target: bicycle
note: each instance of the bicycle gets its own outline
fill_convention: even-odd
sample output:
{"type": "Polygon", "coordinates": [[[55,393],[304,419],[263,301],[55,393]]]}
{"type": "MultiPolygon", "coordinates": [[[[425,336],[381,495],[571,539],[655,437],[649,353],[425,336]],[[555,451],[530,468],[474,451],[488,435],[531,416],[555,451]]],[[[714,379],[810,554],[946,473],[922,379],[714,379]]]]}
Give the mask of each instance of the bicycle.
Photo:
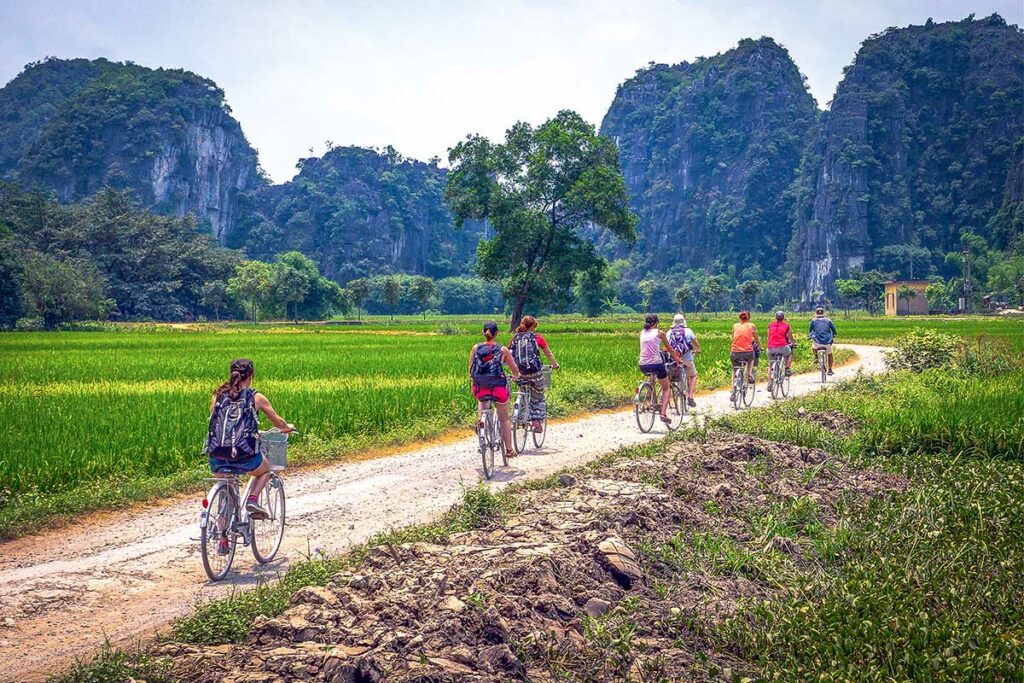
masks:
{"type": "Polygon", "coordinates": [[[749,382],[747,376],[747,368],[746,363],[741,363],[733,366],[733,373],[732,392],[730,398],[735,410],[739,410],[743,406],[749,407],[752,403],[756,392],[756,380],[753,382],[749,382]]]}
{"type": "Polygon", "coordinates": [[[507,453],[501,432],[501,428],[493,398],[484,398],[479,401],[484,404],[484,409],[479,412],[476,430],[485,478],[491,479],[495,471],[495,455],[500,452],[501,463],[503,467],[508,465],[507,453]]]}
{"type": "MultiPolygon", "coordinates": [[[[530,417],[531,397],[529,389],[518,388],[515,394],[515,399],[511,418],[513,438],[513,448],[517,454],[521,454],[526,450],[528,437],[532,435],[532,440],[535,448],[540,449],[544,444],[546,437],[547,421],[546,417],[540,421],[541,425],[541,431],[535,431],[530,417]]],[[[541,369],[542,377],[541,388],[545,390],[551,387],[552,369],[549,365],[541,369]]]]}
{"type": "MultiPolygon", "coordinates": [[[[660,390],[661,385],[654,374],[646,376],[638,385],[634,398],[634,413],[638,427],[642,433],[649,433],[653,427],[656,416],[660,416],[662,398],[660,390]]],[[[670,389],[671,393],[665,415],[670,419],[665,424],[670,432],[677,431],[687,413],[686,393],[682,391],[679,381],[670,382],[670,389]]],[[[671,363],[665,366],[671,371],[675,364],[671,363]]]]}
{"type": "Polygon", "coordinates": [[[203,568],[211,581],[220,581],[230,572],[240,538],[245,546],[250,546],[257,563],[264,564],[271,562],[279,551],[286,523],[286,499],[283,481],[280,474],[287,466],[287,445],[289,434],[275,429],[259,432],[258,447],[271,465],[270,479],[261,492],[258,501],[269,513],[266,518],[254,519],[245,508],[254,478],[250,477],[243,492],[239,492],[239,472],[206,480],[214,482],[202,502],[203,510],[200,516],[200,546],[203,568]],[[222,540],[226,540],[227,554],[219,553],[222,540]]]}
{"type": "Polygon", "coordinates": [[[768,386],[767,387],[773,399],[783,398],[788,396],[790,388],[790,376],[786,373],[785,364],[785,357],[781,356],[775,356],[770,359],[768,386]]]}
{"type": "Polygon", "coordinates": [[[820,369],[821,383],[827,383],[827,349],[823,347],[815,348],[816,360],[816,364],[820,369]]]}

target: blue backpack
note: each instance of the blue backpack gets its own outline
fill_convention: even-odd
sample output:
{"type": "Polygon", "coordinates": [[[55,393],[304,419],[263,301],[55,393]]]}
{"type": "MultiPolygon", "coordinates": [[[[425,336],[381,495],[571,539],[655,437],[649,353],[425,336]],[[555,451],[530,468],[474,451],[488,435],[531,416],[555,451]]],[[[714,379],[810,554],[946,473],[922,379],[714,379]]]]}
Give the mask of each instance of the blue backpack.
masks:
{"type": "Polygon", "coordinates": [[[685,328],[674,327],[669,330],[667,337],[670,346],[682,356],[692,351],[692,346],[685,333],[685,328]]]}
{"type": "Polygon", "coordinates": [[[221,460],[236,462],[246,460],[257,453],[258,419],[254,396],[256,392],[249,387],[241,390],[234,399],[227,392],[218,398],[211,413],[205,451],[211,456],[221,460]]]}
{"type": "Polygon", "coordinates": [[[477,344],[471,369],[471,375],[475,384],[480,387],[486,387],[490,388],[505,385],[506,381],[502,364],[502,347],[494,342],[477,344]]]}

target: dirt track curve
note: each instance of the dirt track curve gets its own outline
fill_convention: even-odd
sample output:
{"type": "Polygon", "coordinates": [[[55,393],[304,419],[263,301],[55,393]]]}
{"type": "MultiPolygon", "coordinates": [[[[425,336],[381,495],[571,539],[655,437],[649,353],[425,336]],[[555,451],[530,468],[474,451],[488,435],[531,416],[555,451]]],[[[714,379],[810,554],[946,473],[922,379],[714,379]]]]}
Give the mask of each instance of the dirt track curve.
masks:
{"type": "MultiPolygon", "coordinates": [[[[237,554],[232,580],[215,585],[207,582],[199,561],[197,535],[198,504],[169,503],[96,516],[61,529],[0,544],[0,663],[0,682],[40,680],[99,649],[106,639],[120,645],[147,636],[188,612],[194,603],[225,595],[235,587],[246,587],[282,571],[312,548],[341,551],[381,530],[431,520],[460,499],[462,483],[475,483],[481,476],[474,436],[442,444],[412,448],[395,456],[290,473],[286,479],[289,527],[278,560],[266,567],[258,567],[246,548],[237,554]]],[[[501,487],[512,481],[545,476],[566,467],[583,463],[613,450],[664,436],[659,424],[651,434],[639,434],[630,411],[618,411],[554,425],[543,450],[522,455],[495,476],[492,486],[501,487]]],[[[836,371],[835,380],[847,379],[861,372],[872,374],[884,370],[881,347],[848,345],[860,358],[836,371]]],[[[726,389],[700,396],[695,416],[718,416],[732,411],[726,389]]],[[[815,391],[822,387],[815,374],[792,377],[792,396],[815,391]]],[[[772,402],[760,384],[755,407],[772,402]]]]}

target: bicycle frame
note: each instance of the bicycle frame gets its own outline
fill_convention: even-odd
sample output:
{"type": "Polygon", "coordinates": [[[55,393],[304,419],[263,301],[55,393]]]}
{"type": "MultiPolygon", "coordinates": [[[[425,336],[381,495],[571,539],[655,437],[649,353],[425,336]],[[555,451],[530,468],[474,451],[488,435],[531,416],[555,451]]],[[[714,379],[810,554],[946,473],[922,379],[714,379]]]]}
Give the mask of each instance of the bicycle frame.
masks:
{"type": "MultiPolygon", "coordinates": [[[[241,501],[247,500],[255,477],[249,477],[243,492],[239,492],[239,483],[238,475],[233,474],[228,476],[212,478],[214,482],[207,494],[205,501],[216,500],[215,495],[221,488],[227,488],[234,508],[235,522],[232,529],[224,529],[224,531],[241,535],[245,546],[249,545],[252,539],[252,527],[250,523],[250,515],[241,501]]],[[[200,519],[200,532],[205,534],[210,518],[210,510],[204,506],[200,519]]]]}

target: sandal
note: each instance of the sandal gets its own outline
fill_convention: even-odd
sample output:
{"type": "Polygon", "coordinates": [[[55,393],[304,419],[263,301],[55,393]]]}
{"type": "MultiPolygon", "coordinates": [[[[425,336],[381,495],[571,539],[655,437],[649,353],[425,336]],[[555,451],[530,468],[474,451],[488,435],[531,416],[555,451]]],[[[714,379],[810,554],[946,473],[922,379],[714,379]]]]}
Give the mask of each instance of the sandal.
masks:
{"type": "Polygon", "coordinates": [[[661,415],[660,416],[661,420],[666,424],[671,424],[671,420],[667,415],[663,414],[661,415]]]}

